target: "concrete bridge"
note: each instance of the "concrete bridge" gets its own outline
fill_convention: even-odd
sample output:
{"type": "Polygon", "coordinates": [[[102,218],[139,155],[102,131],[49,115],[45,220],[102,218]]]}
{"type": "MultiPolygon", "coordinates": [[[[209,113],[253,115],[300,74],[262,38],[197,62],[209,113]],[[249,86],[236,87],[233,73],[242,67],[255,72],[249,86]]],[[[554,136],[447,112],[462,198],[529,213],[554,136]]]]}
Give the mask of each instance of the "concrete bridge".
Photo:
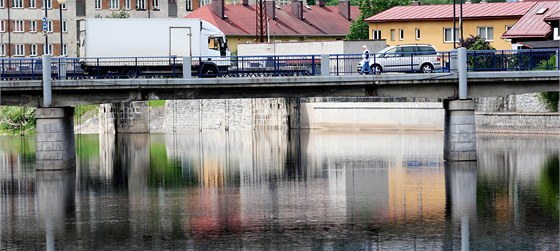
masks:
{"type": "MultiPolygon", "coordinates": [[[[37,170],[65,169],[75,165],[74,135],[73,128],[73,106],[80,104],[94,104],[139,101],[159,99],[164,100],[171,99],[254,98],[340,96],[424,97],[445,99],[445,131],[444,158],[449,161],[476,161],[476,143],[474,110],[476,105],[471,98],[554,91],[559,91],[560,70],[531,71],[467,72],[466,52],[463,48],[458,51],[457,70],[446,73],[414,74],[389,74],[358,76],[330,76],[329,71],[328,58],[321,64],[323,76],[319,76],[219,78],[202,78],[164,79],[155,78],[133,79],[99,79],[51,80],[49,71],[43,72],[43,81],[1,81],[0,105],[11,105],[39,107],[36,113],[37,123],[37,170]]],[[[43,69],[49,69],[50,60],[46,57],[43,61],[43,69]]]]}
{"type": "MultiPolygon", "coordinates": [[[[156,79],[94,79],[52,80],[52,106],[59,107],[87,104],[96,104],[154,100],[257,98],[343,96],[359,97],[364,96],[432,98],[451,99],[457,98],[459,93],[459,80],[457,72],[445,73],[388,74],[374,75],[271,77],[216,78],[156,79]]],[[[546,71],[477,72],[467,72],[468,87],[467,98],[507,96],[515,94],[532,93],[558,90],[560,79],[560,70],[546,71]]],[[[5,105],[39,107],[43,107],[43,83],[39,80],[21,81],[0,81],[0,104],[5,105]]]]}

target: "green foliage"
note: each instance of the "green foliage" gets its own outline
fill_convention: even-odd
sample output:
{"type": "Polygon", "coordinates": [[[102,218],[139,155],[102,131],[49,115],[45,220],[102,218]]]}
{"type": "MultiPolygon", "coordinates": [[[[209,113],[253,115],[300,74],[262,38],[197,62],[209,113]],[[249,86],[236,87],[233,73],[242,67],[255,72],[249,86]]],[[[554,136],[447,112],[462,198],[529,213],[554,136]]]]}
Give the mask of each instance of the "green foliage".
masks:
{"type": "Polygon", "coordinates": [[[556,62],[556,55],[552,55],[548,60],[543,60],[540,62],[539,63],[536,69],[539,70],[550,70],[557,69],[556,62]]]}
{"type": "Polygon", "coordinates": [[[361,13],[357,20],[353,20],[351,24],[349,32],[345,38],[349,40],[353,40],[368,39],[368,24],[364,20],[374,15],[391,8],[395,6],[408,5],[410,4],[411,0],[360,0],[358,5],[361,13]]]}
{"type": "MultiPolygon", "coordinates": [[[[540,102],[542,102],[549,110],[554,112],[558,112],[559,94],[559,92],[543,92],[538,95],[540,102]]],[[[557,69],[556,62],[556,55],[552,55],[548,60],[542,60],[538,65],[536,69],[539,70],[550,70],[557,69]]]]}
{"type": "Polygon", "coordinates": [[[149,100],[149,104],[148,102],[150,108],[161,108],[165,107],[166,101],[167,100],[149,100]]]}
{"type": "Polygon", "coordinates": [[[16,134],[24,135],[25,134],[35,134],[35,109],[26,107],[5,106],[0,108],[0,131],[4,133],[15,135],[16,134]]]}
{"type": "Polygon", "coordinates": [[[463,41],[461,41],[461,47],[465,47],[468,50],[495,50],[495,48],[490,45],[490,43],[486,41],[479,36],[478,35],[476,36],[470,35],[470,37],[469,37],[463,41]]]}
{"type": "Polygon", "coordinates": [[[543,92],[538,95],[540,101],[549,109],[554,112],[558,112],[559,92],[543,92]]]}

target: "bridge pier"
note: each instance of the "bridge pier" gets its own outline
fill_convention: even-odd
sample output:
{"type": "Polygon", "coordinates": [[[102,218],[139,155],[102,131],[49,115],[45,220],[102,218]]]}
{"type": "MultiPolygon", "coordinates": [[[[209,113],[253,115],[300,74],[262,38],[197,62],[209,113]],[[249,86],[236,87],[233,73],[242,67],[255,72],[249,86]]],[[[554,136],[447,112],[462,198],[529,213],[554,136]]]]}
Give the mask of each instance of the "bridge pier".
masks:
{"type": "Polygon", "coordinates": [[[43,170],[47,171],[52,170],[62,170],[72,168],[76,166],[75,146],[73,122],[74,107],[50,107],[48,108],[38,108],[35,113],[37,134],[36,137],[36,170],[43,170]]]}
{"type": "Polygon", "coordinates": [[[474,100],[449,100],[444,102],[445,115],[444,136],[444,159],[447,161],[477,161],[476,150],[476,135],[475,114],[474,114],[476,105],[474,100]]]}

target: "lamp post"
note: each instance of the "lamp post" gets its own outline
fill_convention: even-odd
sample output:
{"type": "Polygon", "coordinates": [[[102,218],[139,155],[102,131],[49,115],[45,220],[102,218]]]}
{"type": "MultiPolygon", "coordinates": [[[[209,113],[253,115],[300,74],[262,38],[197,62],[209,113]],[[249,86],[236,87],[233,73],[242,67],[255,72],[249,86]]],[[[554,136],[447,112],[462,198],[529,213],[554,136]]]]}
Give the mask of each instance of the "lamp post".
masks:
{"type": "Polygon", "coordinates": [[[63,42],[63,27],[62,10],[62,5],[63,5],[68,1],[66,0],[57,0],[58,4],[59,4],[60,16],[60,56],[64,55],[63,54],[64,43],[63,42]]]}

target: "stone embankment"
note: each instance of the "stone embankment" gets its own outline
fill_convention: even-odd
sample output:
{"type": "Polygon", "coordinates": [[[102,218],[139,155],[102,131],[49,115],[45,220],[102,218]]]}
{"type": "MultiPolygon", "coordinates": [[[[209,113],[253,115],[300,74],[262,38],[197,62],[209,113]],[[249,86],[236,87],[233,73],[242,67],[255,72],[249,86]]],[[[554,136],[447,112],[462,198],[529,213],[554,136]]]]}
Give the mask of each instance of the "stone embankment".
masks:
{"type": "MultiPolygon", "coordinates": [[[[200,130],[235,130],[293,128],[330,129],[350,128],[380,130],[443,130],[443,112],[441,100],[424,100],[366,97],[364,98],[316,98],[286,99],[282,98],[260,99],[179,100],[167,101],[164,108],[149,108],[146,102],[135,102],[127,104],[111,104],[101,105],[98,116],[83,122],[75,128],[76,133],[122,132],[127,133],[167,133],[200,130]]],[[[521,133],[560,134],[560,114],[547,112],[546,108],[539,102],[535,94],[530,94],[493,98],[477,99],[476,118],[477,132],[502,133],[521,133]]]]}

